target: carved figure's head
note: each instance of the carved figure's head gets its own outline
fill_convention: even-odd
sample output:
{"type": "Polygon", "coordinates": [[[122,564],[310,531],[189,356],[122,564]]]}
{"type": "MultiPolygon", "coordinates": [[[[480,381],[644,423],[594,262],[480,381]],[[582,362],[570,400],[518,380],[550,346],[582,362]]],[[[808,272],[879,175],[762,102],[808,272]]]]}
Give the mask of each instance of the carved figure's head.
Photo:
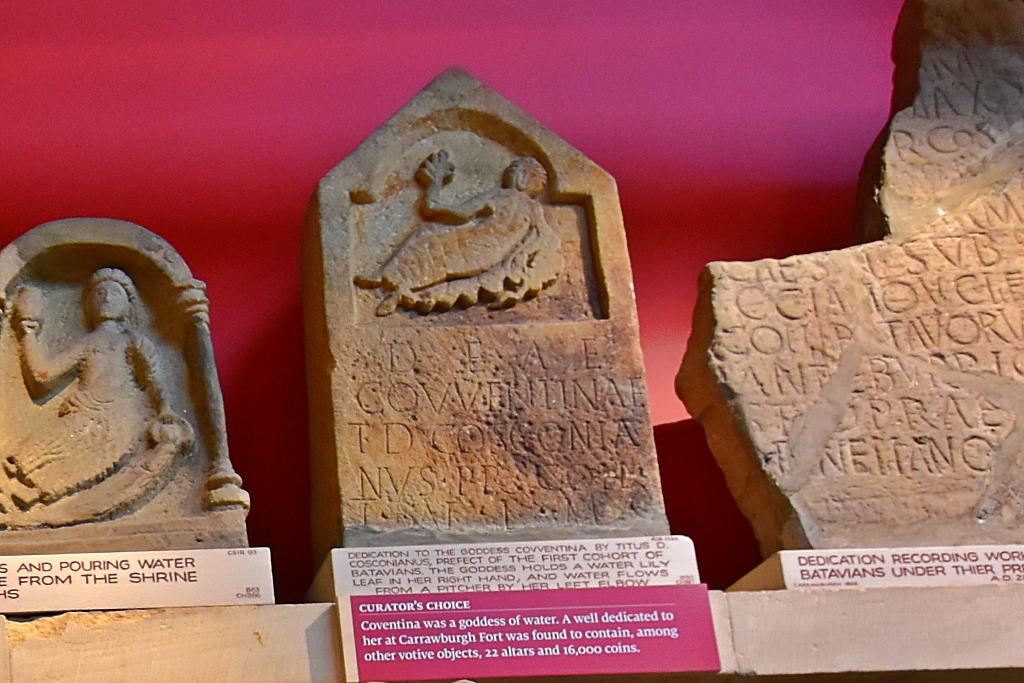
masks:
{"type": "Polygon", "coordinates": [[[532,157],[519,157],[504,170],[502,182],[503,187],[522,191],[532,198],[537,197],[545,188],[548,180],[547,173],[542,164],[532,157]]]}
{"type": "Polygon", "coordinates": [[[87,315],[93,327],[107,320],[126,320],[134,324],[133,308],[139,298],[134,283],[128,275],[119,269],[105,268],[97,271],[90,277],[85,289],[85,306],[87,315]]]}

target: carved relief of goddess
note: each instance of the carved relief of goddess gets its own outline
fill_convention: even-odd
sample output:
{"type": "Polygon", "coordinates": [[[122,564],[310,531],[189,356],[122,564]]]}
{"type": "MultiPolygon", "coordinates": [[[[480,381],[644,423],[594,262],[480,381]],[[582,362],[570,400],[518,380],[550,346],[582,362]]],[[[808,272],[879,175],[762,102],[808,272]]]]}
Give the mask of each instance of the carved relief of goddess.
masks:
{"type": "Polygon", "coordinates": [[[0,504],[8,514],[31,514],[36,509],[93,486],[121,469],[135,452],[159,449],[163,453],[185,453],[193,446],[194,434],[190,424],[170,409],[161,382],[156,350],[139,325],[140,296],[131,278],[121,270],[106,267],[93,273],[83,288],[83,305],[88,332],[66,349],[49,357],[38,340],[42,319],[42,293],[35,288],[21,287],[13,297],[13,322],[19,344],[25,384],[37,405],[60,399],[56,416],[28,435],[3,458],[0,480],[0,504]],[[53,393],[70,380],[76,380],[67,389],[53,393]]]}
{"type": "Polygon", "coordinates": [[[442,189],[453,181],[455,166],[444,149],[425,158],[414,177],[425,190],[419,211],[423,219],[376,271],[353,278],[360,288],[383,290],[385,296],[376,309],[376,316],[390,316],[399,306],[425,314],[433,310],[444,311],[456,306],[467,307],[479,301],[487,301],[490,308],[506,308],[533,297],[556,281],[565,264],[559,251],[560,238],[547,222],[543,206],[537,199],[547,187],[548,176],[543,164],[531,157],[518,157],[503,172],[501,186],[481,193],[456,205],[446,204],[441,197],[442,189]]]}

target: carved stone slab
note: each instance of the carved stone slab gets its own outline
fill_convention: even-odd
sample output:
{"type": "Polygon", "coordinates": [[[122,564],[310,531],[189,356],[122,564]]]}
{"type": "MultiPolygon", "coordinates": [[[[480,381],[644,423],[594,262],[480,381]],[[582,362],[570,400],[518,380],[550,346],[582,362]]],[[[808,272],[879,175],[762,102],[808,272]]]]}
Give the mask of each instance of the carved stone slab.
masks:
{"type": "Polygon", "coordinates": [[[517,108],[461,71],[451,70],[438,78],[321,181],[308,218],[304,276],[308,373],[311,403],[315,555],[321,559],[330,547],[530,538],[660,535],[668,532],[654,449],[625,236],[614,181],[610,176],[517,108]]]}
{"type": "Polygon", "coordinates": [[[137,225],[121,221],[89,218],[57,221],[37,227],[0,251],[0,555],[18,554],[247,546],[244,518],[250,502],[228,458],[222,399],[213,358],[205,284],[193,278],[183,259],[162,239],[137,225]]]}
{"type": "Polygon", "coordinates": [[[1024,173],[1024,6],[1016,2],[939,2],[907,3],[896,32],[896,111],[885,138],[876,193],[889,236],[885,240],[841,251],[750,263],[711,263],[703,274],[690,344],[677,380],[677,390],[692,414],[702,422],[734,496],[751,521],[765,554],[784,548],[931,545],[1024,541],[1024,173]]]}

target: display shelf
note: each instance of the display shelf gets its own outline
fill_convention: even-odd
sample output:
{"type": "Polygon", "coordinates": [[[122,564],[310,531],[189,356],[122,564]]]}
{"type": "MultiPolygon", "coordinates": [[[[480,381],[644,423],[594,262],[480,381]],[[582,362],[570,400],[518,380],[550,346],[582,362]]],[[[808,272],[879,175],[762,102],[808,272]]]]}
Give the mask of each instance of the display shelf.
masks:
{"type": "MultiPolygon", "coordinates": [[[[629,677],[638,681],[686,681],[913,682],[999,683],[1024,681],[1024,585],[1007,585],[930,588],[893,588],[710,593],[723,672],[709,675],[669,675],[629,677]]],[[[215,681],[219,683],[315,683],[342,680],[337,612],[330,603],[98,612],[7,620],[0,659],[0,682],[167,683],[215,681]]],[[[625,677],[592,677],[577,681],[612,681],[625,677]]]]}
{"type": "Polygon", "coordinates": [[[111,612],[76,612],[27,620],[11,618],[4,622],[6,637],[0,661],[0,681],[26,683],[58,682],[95,683],[333,683],[341,680],[340,658],[335,645],[338,641],[332,604],[304,604],[138,610],[111,612]]]}
{"type": "MultiPolygon", "coordinates": [[[[963,681],[968,671],[977,671],[978,681],[1024,681],[1024,623],[1019,616],[1024,610],[1024,585],[1005,584],[987,586],[804,590],[716,593],[712,599],[724,669],[749,676],[770,676],[808,674],[861,674],[836,680],[963,681]],[[723,631],[731,635],[732,643],[723,643],[723,631]]],[[[831,676],[818,676],[822,680],[833,680],[831,676]]]]}

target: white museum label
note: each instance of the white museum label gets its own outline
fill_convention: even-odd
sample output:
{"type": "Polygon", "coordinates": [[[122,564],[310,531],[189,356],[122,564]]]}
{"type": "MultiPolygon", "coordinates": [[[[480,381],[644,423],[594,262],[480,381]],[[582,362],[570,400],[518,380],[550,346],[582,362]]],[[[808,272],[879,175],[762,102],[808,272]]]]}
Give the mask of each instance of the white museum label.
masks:
{"type": "Polygon", "coordinates": [[[349,548],[334,549],[319,574],[310,595],[314,599],[330,601],[337,595],[371,595],[540,590],[651,586],[698,584],[699,578],[693,542],[685,536],[503,542],[462,544],[349,548]]]}
{"type": "Polygon", "coordinates": [[[948,547],[879,548],[831,550],[792,550],[779,553],[786,588],[877,587],[972,585],[1002,582],[1024,582],[1024,545],[975,545],[948,547]]]}
{"type": "Polygon", "coordinates": [[[171,607],[274,604],[274,596],[270,552],[269,548],[215,549],[6,556],[0,556],[0,614],[83,610],[105,610],[171,607]]]}

